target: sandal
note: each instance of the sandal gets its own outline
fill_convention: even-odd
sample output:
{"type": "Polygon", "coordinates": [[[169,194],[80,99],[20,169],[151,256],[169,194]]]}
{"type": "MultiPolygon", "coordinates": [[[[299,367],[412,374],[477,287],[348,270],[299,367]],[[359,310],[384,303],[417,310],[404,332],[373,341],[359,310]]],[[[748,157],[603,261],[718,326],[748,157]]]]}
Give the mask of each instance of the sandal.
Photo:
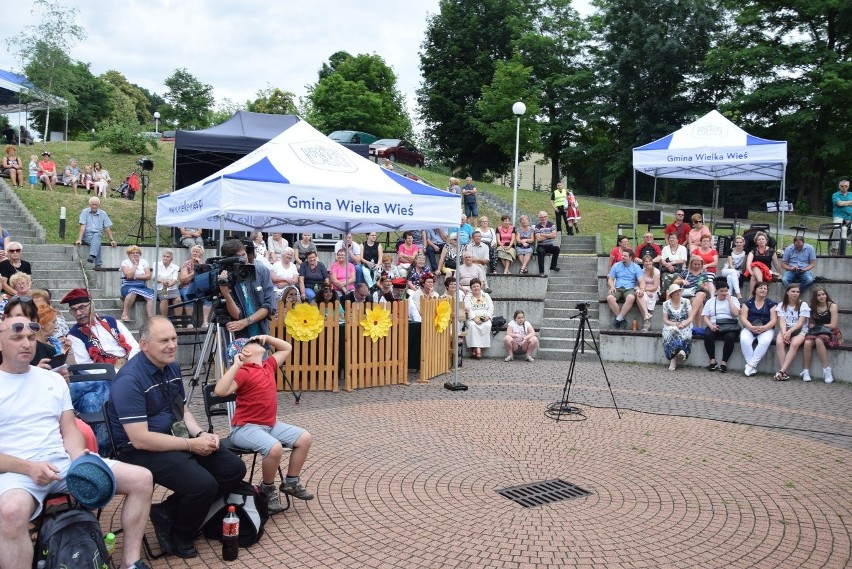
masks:
{"type": "Polygon", "coordinates": [[[131,319],[126,313],[121,315],[121,321],[126,322],[132,321],[131,320],[131,319]]]}
{"type": "Polygon", "coordinates": [[[528,269],[521,269],[519,273],[520,274],[528,274],[528,269]]]}
{"type": "Polygon", "coordinates": [[[779,371],[775,373],[774,378],[775,381],[785,381],[790,378],[789,377],[786,373],[782,371],[779,371]]]}

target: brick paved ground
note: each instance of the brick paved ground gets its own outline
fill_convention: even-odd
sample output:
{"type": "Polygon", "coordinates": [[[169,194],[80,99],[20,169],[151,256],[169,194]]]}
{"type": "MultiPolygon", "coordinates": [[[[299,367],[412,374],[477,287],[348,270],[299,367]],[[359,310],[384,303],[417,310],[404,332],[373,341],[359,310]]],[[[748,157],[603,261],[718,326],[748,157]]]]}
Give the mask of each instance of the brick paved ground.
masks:
{"type": "MultiPolygon", "coordinates": [[[[582,407],[588,420],[555,422],[543,415],[547,404],[561,397],[568,363],[551,361],[528,362],[466,361],[461,377],[471,390],[454,393],[442,389],[442,381],[335,394],[305,394],[297,407],[289,395],[280,394],[280,417],[310,429],[315,442],[302,479],[318,497],[271,518],[262,542],[242,552],[232,567],[522,568],[527,567],[847,567],[852,559],[852,385],[795,382],[777,383],[767,376],[724,375],[692,369],[675,373],[646,366],[607,364],[606,369],[623,416],[619,421],[614,410],[582,407]],[[589,497],[526,510],[495,493],[497,488],[559,477],[593,492],[589,497]],[[663,416],[628,410],[694,415],[701,418],[663,416]],[[770,425],[771,429],[706,419],[770,425]]],[[[579,360],[571,402],[612,405],[599,362],[587,356],[579,360]]],[[[198,538],[199,559],[185,561],[171,556],[151,563],[152,567],[222,567],[220,543],[198,538]]]]}

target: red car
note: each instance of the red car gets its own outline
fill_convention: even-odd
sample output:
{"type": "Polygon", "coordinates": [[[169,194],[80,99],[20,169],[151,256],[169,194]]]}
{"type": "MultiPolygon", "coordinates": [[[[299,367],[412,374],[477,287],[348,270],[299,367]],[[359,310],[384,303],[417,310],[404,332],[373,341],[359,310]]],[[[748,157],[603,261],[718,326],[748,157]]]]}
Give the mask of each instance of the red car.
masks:
{"type": "Polygon", "coordinates": [[[411,143],[401,139],[382,139],[369,144],[369,150],[370,156],[374,156],[380,158],[386,158],[393,162],[398,162],[409,164],[418,167],[422,167],[424,163],[424,155],[419,152],[411,143]]]}

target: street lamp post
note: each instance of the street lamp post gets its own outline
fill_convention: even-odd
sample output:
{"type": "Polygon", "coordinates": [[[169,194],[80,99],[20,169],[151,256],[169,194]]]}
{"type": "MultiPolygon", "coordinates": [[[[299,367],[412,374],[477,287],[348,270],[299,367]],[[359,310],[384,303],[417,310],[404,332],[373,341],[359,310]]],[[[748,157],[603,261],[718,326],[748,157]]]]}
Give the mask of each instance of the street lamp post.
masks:
{"type": "Polygon", "coordinates": [[[158,133],[158,125],[160,117],[161,116],[159,112],[154,112],[153,116],[155,120],[155,133],[158,133]]]}
{"type": "Polygon", "coordinates": [[[515,169],[514,168],[513,191],[512,224],[516,224],[517,197],[519,168],[519,142],[520,120],[521,116],[526,112],[526,105],[520,101],[513,104],[512,111],[517,117],[516,136],[515,169]]]}

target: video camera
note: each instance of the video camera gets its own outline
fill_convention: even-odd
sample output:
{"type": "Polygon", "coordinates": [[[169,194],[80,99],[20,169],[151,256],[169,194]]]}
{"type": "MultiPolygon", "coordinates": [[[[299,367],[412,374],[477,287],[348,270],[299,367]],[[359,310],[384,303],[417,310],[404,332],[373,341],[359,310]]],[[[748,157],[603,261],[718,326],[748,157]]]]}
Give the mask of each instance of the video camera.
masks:
{"type": "Polygon", "coordinates": [[[208,259],[208,263],[196,264],[194,277],[186,296],[191,299],[205,299],[212,300],[220,296],[219,285],[225,285],[233,289],[238,283],[253,282],[256,277],[256,268],[252,265],[247,265],[241,257],[233,256],[229,257],[215,257],[208,259]],[[227,270],[227,277],[224,281],[220,279],[221,274],[227,270]]]}
{"type": "Polygon", "coordinates": [[[575,308],[581,312],[582,313],[588,312],[587,311],[589,307],[589,303],[583,302],[579,303],[577,303],[575,308]]]}
{"type": "Polygon", "coordinates": [[[142,156],[136,163],[140,168],[141,170],[145,171],[149,171],[153,170],[154,164],[153,160],[150,159],[146,156],[142,156]]]}

